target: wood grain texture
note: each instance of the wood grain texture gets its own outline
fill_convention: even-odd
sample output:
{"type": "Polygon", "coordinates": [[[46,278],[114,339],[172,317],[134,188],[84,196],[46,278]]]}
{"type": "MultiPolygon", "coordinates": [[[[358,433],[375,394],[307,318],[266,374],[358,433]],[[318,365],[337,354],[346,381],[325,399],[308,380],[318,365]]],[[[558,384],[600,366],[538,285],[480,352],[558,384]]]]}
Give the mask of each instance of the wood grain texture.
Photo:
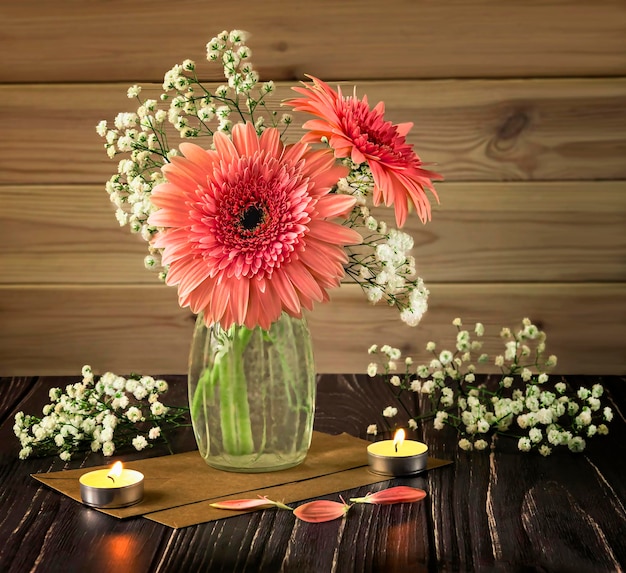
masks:
{"type": "MultiPolygon", "coordinates": [[[[483,572],[536,571],[565,571],[611,573],[626,568],[626,541],[621,531],[626,514],[625,458],[615,454],[626,437],[626,422],[623,416],[626,379],[613,377],[601,380],[608,392],[605,397],[617,413],[608,436],[590,439],[584,454],[556,453],[547,458],[516,452],[515,441],[495,440],[490,451],[466,453],[458,449],[454,433],[434,430],[429,423],[419,428],[417,437],[428,444],[431,454],[451,460],[455,463],[414,478],[401,478],[341,493],[345,499],[399,484],[426,489],[428,497],[418,504],[352,507],[346,519],[316,525],[297,522],[290,513],[271,509],[177,530],[143,519],[118,520],[78,504],[28,477],[30,473],[92,466],[109,462],[99,454],[80,455],[66,464],[57,458],[17,460],[19,445],[12,432],[12,418],[17,410],[35,414],[48,400],[48,388],[74,382],[78,378],[39,378],[25,397],[11,379],[0,379],[0,488],[3,511],[0,521],[0,569],[8,573],[132,571],[136,573],[193,571],[254,572],[295,571],[299,573],[337,572],[470,571],[483,572]]],[[[319,376],[315,428],[328,433],[346,432],[364,438],[367,425],[380,420],[382,408],[394,399],[389,387],[365,377],[347,374],[319,376]]],[[[168,377],[174,404],[184,404],[185,376],[168,377]]],[[[160,447],[138,453],[118,452],[123,461],[166,454],[160,447]]],[[[567,377],[573,387],[595,383],[596,377],[567,377]]]]}
{"type": "MultiPolygon", "coordinates": [[[[626,182],[616,182],[560,182],[470,183],[441,183],[438,187],[441,204],[434,206],[433,220],[425,226],[415,217],[410,217],[405,229],[415,240],[414,253],[420,274],[428,282],[626,281],[626,182]]],[[[147,243],[119,226],[105,191],[97,186],[49,186],[0,187],[0,284],[158,284],[157,275],[144,269],[143,260],[147,253],[147,243]]],[[[392,209],[376,209],[374,215],[395,226],[392,209]]]]}
{"type": "Polygon", "coordinates": [[[237,1],[236,7],[228,3],[207,3],[200,0],[181,0],[174,10],[167,0],[113,2],[73,1],[53,5],[45,0],[5,3],[1,7],[0,50],[5,54],[0,69],[0,82],[58,81],[63,82],[153,80],[161,79],[163,61],[169,66],[186,58],[202,59],[205,43],[222,29],[242,28],[252,33],[251,47],[263,77],[279,79],[299,78],[306,72],[330,79],[364,78],[586,76],[620,75],[626,72],[624,4],[618,0],[599,0],[591,4],[583,0],[544,2],[477,0],[448,0],[440,2],[388,1],[365,0],[357,4],[326,0],[288,5],[278,0],[266,0],[261,11],[253,0],[237,1]],[[189,27],[172,23],[191,19],[198,24],[190,34],[189,27]]]}
{"type": "MultiPolygon", "coordinates": [[[[430,284],[430,308],[419,327],[411,328],[401,323],[395,311],[384,305],[369,306],[357,285],[344,285],[334,293],[331,304],[320,305],[309,315],[318,372],[365,372],[370,358],[366,352],[371,344],[390,344],[422,360],[431,360],[423,351],[427,341],[435,340],[441,349],[452,346],[457,332],[451,325],[452,319],[459,315],[471,329],[477,320],[486,326],[485,353],[503,352],[498,335],[502,326],[517,327],[526,315],[548,333],[548,354],[557,354],[559,361],[556,372],[610,374],[626,372],[622,342],[625,337],[626,290],[623,283],[591,284],[531,284],[430,284]]],[[[91,364],[96,371],[185,373],[193,323],[192,315],[178,307],[174,290],[161,286],[98,286],[82,287],[60,285],[0,287],[0,375],[28,375],[29,371],[49,375],[78,373],[85,362],[91,364]]]]}
{"type": "MultiPolygon", "coordinates": [[[[385,101],[387,118],[395,122],[413,121],[415,125],[408,138],[425,162],[434,163],[448,181],[569,180],[626,179],[626,166],[622,158],[626,155],[626,78],[518,80],[364,81],[357,84],[359,95],[367,94],[371,102],[385,101]]],[[[55,85],[37,84],[0,86],[0,120],[4,135],[0,140],[0,184],[103,184],[117,170],[117,162],[109,160],[103,148],[103,140],[94,131],[99,120],[107,119],[111,124],[118,112],[137,109],[126,96],[126,85],[112,84],[55,85]]],[[[279,84],[274,104],[277,110],[281,100],[290,96],[292,84],[279,84]]],[[[291,141],[301,136],[299,115],[290,130],[291,141]]],[[[158,97],[160,86],[145,86],[145,94],[158,97]]]]}

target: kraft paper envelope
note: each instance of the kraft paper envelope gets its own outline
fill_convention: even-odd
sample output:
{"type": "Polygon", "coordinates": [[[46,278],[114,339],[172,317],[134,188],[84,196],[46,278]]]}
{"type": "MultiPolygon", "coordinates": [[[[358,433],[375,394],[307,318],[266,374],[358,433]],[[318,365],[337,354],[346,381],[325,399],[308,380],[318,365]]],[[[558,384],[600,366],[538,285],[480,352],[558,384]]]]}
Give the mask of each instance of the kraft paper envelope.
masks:
{"type": "MultiPolygon", "coordinates": [[[[387,477],[368,472],[366,446],[371,443],[345,434],[334,436],[314,431],[311,447],[304,462],[296,467],[276,472],[258,473],[237,473],[220,471],[208,466],[196,451],[125,463],[125,467],[144,473],[144,497],[141,503],[126,508],[98,510],[118,518],[123,518],[142,515],[150,519],[174,528],[183,527],[239,514],[210,507],[210,503],[225,499],[254,498],[263,495],[289,503],[387,480],[387,477]]],[[[110,466],[95,467],[31,475],[38,481],[80,502],[79,477],[87,472],[110,466]]],[[[428,469],[451,463],[429,457],[428,469]]]]}

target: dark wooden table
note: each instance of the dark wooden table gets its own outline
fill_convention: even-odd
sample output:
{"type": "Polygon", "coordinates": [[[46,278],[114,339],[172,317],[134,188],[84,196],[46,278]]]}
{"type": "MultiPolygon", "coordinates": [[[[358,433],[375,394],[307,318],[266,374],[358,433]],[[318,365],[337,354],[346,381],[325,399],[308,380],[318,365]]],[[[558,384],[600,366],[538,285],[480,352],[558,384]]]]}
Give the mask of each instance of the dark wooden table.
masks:
{"type": "MultiPolygon", "coordinates": [[[[55,457],[18,461],[19,444],[12,431],[15,412],[38,413],[48,400],[48,388],[74,382],[79,378],[0,378],[0,572],[115,572],[276,571],[311,572],[392,571],[613,572],[626,568],[626,425],[623,414],[626,403],[626,378],[598,378],[608,391],[608,402],[616,412],[608,436],[591,439],[584,454],[556,453],[547,458],[517,452],[514,442],[499,439],[491,451],[467,453],[458,450],[454,434],[427,426],[421,436],[435,456],[454,460],[454,464],[416,478],[391,480],[378,485],[345,491],[344,498],[359,496],[382,487],[401,484],[424,488],[429,496],[421,503],[389,506],[356,506],[345,519],[315,525],[297,521],[289,512],[267,510],[177,530],[140,518],[121,521],[82,505],[38,483],[28,474],[109,463],[102,455],[88,454],[66,464],[55,457]]],[[[346,432],[364,438],[367,425],[379,420],[382,408],[390,402],[386,388],[364,376],[324,375],[319,378],[316,429],[330,433],[346,432]]],[[[170,377],[169,403],[185,403],[185,377],[170,377]]],[[[186,429],[175,436],[174,447],[177,453],[195,448],[191,431],[186,429]]],[[[115,457],[126,460],[165,454],[157,448],[115,457]]],[[[590,384],[590,378],[573,378],[574,383],[590,384]]]]}

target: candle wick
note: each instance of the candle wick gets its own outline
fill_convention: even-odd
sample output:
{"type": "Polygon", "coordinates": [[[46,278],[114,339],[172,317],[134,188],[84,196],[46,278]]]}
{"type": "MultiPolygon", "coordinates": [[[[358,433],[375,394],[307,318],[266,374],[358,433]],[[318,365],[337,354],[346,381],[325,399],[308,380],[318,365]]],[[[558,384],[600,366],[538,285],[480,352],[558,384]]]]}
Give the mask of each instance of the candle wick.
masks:
{"type": "Polygon", "coordinates": [[[394,444],[395,448],[395,452],[397,453],[398,451],[398,443],[396,443],[394,444]]]}
{"type": "Polygon", "coordinates": [[[115,480],[113,476],[109,475],[106,476],[113,481],[114,484],[115,482],[115,480]]]}

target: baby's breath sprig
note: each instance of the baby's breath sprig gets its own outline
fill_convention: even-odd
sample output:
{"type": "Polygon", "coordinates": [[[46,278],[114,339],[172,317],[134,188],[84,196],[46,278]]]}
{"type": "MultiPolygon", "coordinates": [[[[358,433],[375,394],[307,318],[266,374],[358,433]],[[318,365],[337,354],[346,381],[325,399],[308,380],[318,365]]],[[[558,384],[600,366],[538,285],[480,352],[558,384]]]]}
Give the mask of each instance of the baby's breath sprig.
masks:
{"type": "Polygon", "coordinates": [[[156,441],[167,441],[166,433],[174,428],[188,426],[188,408],[166,406],[161,401],[161,396],[168,391],[168,382],[148,376],[132,375],[126,379],[110,372],[95,377],[90,366],[84,366],[82,370],[82,381],[67,385],[64,392],[59,388],[50,389],[49,395],[51,402],[43,407],[43,418],[18,412],[15,418],[14,431],[21,444],[20,459],[36,456],[58,454],[63,461],[71,459],[73,453],[89,450],[96,452],[101,451],[104,456],[110,456],[121,446],[132,445],[137,451],[150,447],[156,441]]]}
{"type": "Polygon", "coordinates": [[[365,164],[357,165],[346,159],[344,163],[351,169],[347,177],[340,180],[337,187],[338,192],[355,196],[357,203],[350,215],[346,224],[362,230],[363,240],[362,245],[345,247],[349,262],[344,266],[347,275],[360,285],[370,302],[375,303],[383,300],[400,311],[400,318],[410,326],[416,326],[428,308],[427,303],[429,292],[421,278],[417,276],[415,259],[410,253],[414,245],[412,236],[395,228],[388,228],[387,222],[376,220],[366,202],[372,193],[374,183],[370,168],[365,164]]]}
{"type": "MultiPolygon", "coordinates": [[[[563,446],[574,452],[584,451],[588,438],[609,433],[607,424],[612,420],[613,413],[610,407],[602,405],[601,400],[604,390],[601,384],[574,389],[564,380],[549,385],[548,370],[557,364],[556,355],[545,356],[546,334],[528,319],[524,319],[521,328],[515,332],[505,327],[499,333],[506,349],[492,360],[501,372],[495,388],[476,383],[476,363],[490,362],[489,356],[481,351],[484,326],[477,322],[472,333],[464,328],[461,319],[457,318],[452,322],[457,331],[455,349],[438,351],[435,342],[427,342],[426,351],[433,356],[429,362],[415,365],[410,357],[405,359],[405,372],[397,373],[401,353],[399,349],[374,345],[368,351],[378,359],[368,365],[369,377],[378,376],[392,387],[397,402],[408,416],[409,427],[415,429],[420,421],[433,420],[433,428],[440,430],[449,425],[458,432],[460,448],[466,450],[482,450],[487,448],[490,437],[499,434],[516,437],[519,451],[537,450],[541,455],[548,456],[555,447],[563,446]],[[410,411],[400,397],[406,391],[426,397],[426,407],[419,416],[410,411]]],[[[387,428],[392,429],[390,420],[398,414],[398,407],[388,405],[382,413],[387,428]]],[[[375,435],[379,432],[377,424],[370,424],[366,433],[375,435]]]]}

